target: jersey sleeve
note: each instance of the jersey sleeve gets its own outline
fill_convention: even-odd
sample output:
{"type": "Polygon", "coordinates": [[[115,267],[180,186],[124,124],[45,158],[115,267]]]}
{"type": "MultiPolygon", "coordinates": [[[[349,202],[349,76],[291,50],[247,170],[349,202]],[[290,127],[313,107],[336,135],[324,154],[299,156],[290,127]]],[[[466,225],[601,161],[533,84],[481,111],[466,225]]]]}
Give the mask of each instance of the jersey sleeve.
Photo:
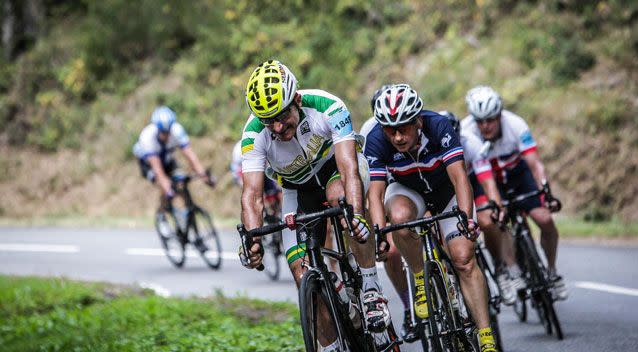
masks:
{"type": "Polygon", "coordinates": [[[375,137],[374,131],[371,131],[368,135],[365,141],[364,154],[368,163],[369,167],[370,181],[387,181],[387,174],[386,163],[384,157],[384,148],[381,140],[375,137]]]}
{"type": "Polygon", "coordinates": [[[446,167],[457,161],[464,161],[464,156],[463,149],[461,145],[459,136],[454,130],[451,124],[445,118],[441,117],[435,120],[434,125],[435,138],[437,138],[442,148],[442,160],[446,167]]]}
{"type": "Polygon", "coordinates": [[[152,128],[147,127],[141,132],[138,143],[135,146],[135,153],[138,158],[142,159],[146,159],[151,156],[158,155],[161,149],[161,147],[158,141],[152,128]]]}
{"type": "Polygon", "coordinates": [[[514,133],[517,138],[517,143],[520,153],[523,155],[533,152],[537,150],[537,145],[531,133],[531,131],[527,123],[521,117],[511,113],[511,127],[514,133]]]}
{"type": "Polygon", "coordinates": [[[475,173],[479,181],[492,177],[492,170],[490,161],[481,155],[482,144],[480,140],[470,133],[465,133],[461,132],[461,143],[464,150],[465,160],[471,172],[475,173]]]}
{"type": "Polygon", "coordinates": [[[171,134],[177,143],[177,144],[180,148],[184,148],[189,145],[190,142],[189,137],[184,128],[181,124],[178,123],[174,123],[171,129],[171,134]]]}
{"type": "Polygon", "coordinates": [[[259,138],[265,126],[259,122],[257,118],[252,115],[246,124],[242,135],[241,144],[241,152],[242,158],[241,165],[242,173],[251,172],[264,172],[266,165],[266,148],[264,144],[263,138],[259,138]]]}
{"type": "Polygon", "coordinates": [[[326,112],[328,116],[327,120],[331,128],[332,139],[334,144],[340,143],[340,142],[348,140],[355,140],[355,133],[354,129],[352,125],[352,120],[349,112],[343,103],[341,103],[341,106],[336,107],[334,110],[326,112]]]}

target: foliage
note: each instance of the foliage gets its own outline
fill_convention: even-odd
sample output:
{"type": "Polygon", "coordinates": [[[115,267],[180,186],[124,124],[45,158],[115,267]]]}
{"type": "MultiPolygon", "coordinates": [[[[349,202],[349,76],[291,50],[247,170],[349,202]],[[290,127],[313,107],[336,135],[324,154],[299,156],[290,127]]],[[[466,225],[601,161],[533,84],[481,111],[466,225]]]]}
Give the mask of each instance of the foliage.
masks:
{"type": "Polygon", "coordinates": [[[17,351],[45,350],[50,351],[147,351],[152,350],[175,351],[301,351],[302,345],[296,312],[292,305],[284,303],[269,303],[242,298],[232,299],[220,296],[210,299],[182,299],[157,297],[144,290],[101,284],[84,284],[61,279],[17,278],[1,276],[0,284],[0,343],[6,350],[17,351]]]}

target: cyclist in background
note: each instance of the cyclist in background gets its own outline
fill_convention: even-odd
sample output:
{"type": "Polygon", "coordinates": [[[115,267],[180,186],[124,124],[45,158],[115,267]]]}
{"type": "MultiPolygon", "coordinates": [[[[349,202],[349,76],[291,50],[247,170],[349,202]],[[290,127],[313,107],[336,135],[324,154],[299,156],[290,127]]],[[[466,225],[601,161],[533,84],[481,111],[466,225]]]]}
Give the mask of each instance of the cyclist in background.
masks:
{"type": "MultiPolygon", "coordinates": [[[[344,103],[334,95],[318,89],[298,90],[296,76],[284,65],[274,59],[261,64],[253,71],[247,85],[246,99],[252,114],[245,125],[242,141],[243,162],[242,221],[247,231],[262,226],[264,174],[268,163],[282,180],[283,196],[282,213],[313,212],[323,209],[323,202],[328,201],[334,206],[343,195],[353,208],[354,216],[351,224],[354,232],[348,242],[361,268],[363,283],[363,296],[365,315],[370,331],[381,332],[389,325],[390,317],[386,299],[382,294],[375,264],[375,241],[368,238],[371,231],[365,216],[364,197],[366,184],[368,180],[367,164],[362,154],[357,152],[350,114],[344,103]]],[[[306,254],[304,240],[298,239],[295,232],[285,229],[282,233],[287,259],[297,286],[306,270],[303,265],[306,254]]],[[[324,351],[336,351],[338,343],[333,330],[321,327],[329,324],[323,311],[326,305],[319,305],[319,339],[324,351]]],[[[263,248],[256,238],[255,242],[249,250],[249,258],[242,258],[243,264],[254,269],[261,264],[263,248]]],[[[322,221],[308,229],[324,240],[326,233],[326,222],[322,221]]]]}
{"type": "MultiPolygon", "coordinates": [[[[497,283],[501,291],[501,296],[506,306],[515,303],[517,290],[525,288],[525,282],[521,276],[521,271],[517,264],[513,249],[513,239],[508,230],[503,230],[498,226],[494,226],[493,222],[485,223],[486,217],[479,214],[479,225],[485,234],[484,238],[486,246],[494,259],[496,266],[497,283]]],[[[442,111],[438,113],[449,120],[457,134],[460,134],[460,140],[464,150],[464,155],[469,177],[472,182],[481,184],[481,188],[474,186],[473,191],[475,199],[480,199],[482,189],[487,189],[488,198],[494,196],[493,192],[498,192],[496,184],[493,178],[484,178],[479,183],[476,179],[475,170],[481,170],[485,168],[485,161],[481,156],[483,144],[475,135],[461,133],[460,128],[460,122],[453,113],[446,111],[442,111]]]]}
{"type": "MultiPolygon", "coordinates": [[[[406,84],[396,84],[382,92],[375,102],[374,114],[378,124],[372,128],[366,139],[365,154],[370,166],[371,183],[368,198],[371,216],[374,223],[382,227],[386,225],[386,214],[391,223],[402,223],[423,217],[427,209],[434,214],[450,211],[455,205],[470,216],[473,212],[472,194],[463,159],[463,151],[458,138],[447,119],[432,111],[422,109],[423,103],[416,91],[406,84]],[[387,184],[389,174],[394,180],[387,184]],[[426,203],[432,204],[432,208],[426,209],[426,203]]],[[[474,256],[474,243],[459,230],[456,217],[439,221],[443,243],[458,274],[464,298],[479,330],[479,341],[482,352],[496,351],[496,344],[489,324],[487,302],[487,292],[485,280],[474,256]]],[[[393,232],[394,242],[405,259],[414,275],[415,285],[415,312],[420,319],[429,318],[425,292],[422,242],[408,229],[393,232]]],[[[471,217],[465,225],[471,235],[475,236],[478,229],[471,217]]]]}
{"type": "Polygon", "coordinates": [[[183,126],[177,122],[175,112],[167,106],[160,106],[153,111],[150,123],[142,131],[137,142],[133,148],[133,153],[138,160],[142,177],[157,185],[160,190],[160,206],[156,214],[161,228],[167,229],[166,211],[170,211],[170,199],[176,194],[172,188],[171,177],[180,173],[179,166],[173,155],[174,151],[179,148],[195,173],[205,181],[210,187],[214,187],[216,179],[208,174],[190,145],[190,140],[183,126]]]}
{"type": "MultiPolygon", "coordinates": [[[[466,99],[469,114],[461,123],[461,133],[469,138],[476,138],[483,145],[474,166],[472,181],[475,192],[475,201],[478,207],[491,199],[501,208],[501,218],[503,218],[505,209],[501,206],[502,197],[511,189],[516,194],[524,194],[543,187],[547,181],[543,165],[537,151],[537,145],[526,122],[519,116],[503,108],[501,97],[495,90],[487,86],[477,86],[468,91],[466,99]]],[[[541,229],[541,245],[547,257],[550,279],[554,287],[554,297],[563,300],[567,298],[568,293],[562,278],[556,272],[556,259],[559,234],[549,209],[543,206],[543,197],[536,197],[525,202],[523,208],[541,229]]],[[[492,236],[503,239],[510,239],[505,245],[501,245],[501,256],[508,265],[508,273],[513,280],[520,276],[520,270],[517,266],[509,265],[507,258],[513,258],[513,249],[510,236],[503,236],[487,211],[477,215],[481,228],[492,236]]]]}

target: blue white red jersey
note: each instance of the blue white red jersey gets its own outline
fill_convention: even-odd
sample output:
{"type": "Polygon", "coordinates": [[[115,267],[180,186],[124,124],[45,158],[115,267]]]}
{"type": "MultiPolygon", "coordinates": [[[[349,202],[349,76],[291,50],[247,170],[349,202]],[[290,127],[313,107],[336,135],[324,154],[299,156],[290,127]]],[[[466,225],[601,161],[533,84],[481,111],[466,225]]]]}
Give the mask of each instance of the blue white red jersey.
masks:
{"type": "Polygon", "coordinates": [[[150,124],[145,127],[140,134],[139,138],[133,149],[133,154],[139,159],[145,160],[150,156],[158,156],[163,163],[166,163],[172,159],[172,154],[176,148],[184,148],[189,145],[189,137],[180,123],[175,122],[172,125],[169,132],[169,136],[166,142],[162,143],[159,139],[159,130],[155,124],[150,124]]]}
{"type": "Polygon", "coordinates": [[[468,115],[461,123],[461,134],[467,154],[473,155],[469,164],[479,181],[495,176],[497,183],[507,183],[508,176],[517,176],[525,166],[520,162],[523,155],[537,151],[537,145],[526,122],[519,116],[504,109],[501,114],[501,135],[497,140],[488,142],[482,137],[479,129],[473,117],[468,115]],[[476,143],[471,141],[481,141],[476,143]]]}
{"type": "Polygon", "coordinates": [[[463,161],[464,155],[458,136],[447,119],[435,112],[427,110],[422,110],[417,118],[422,118],[423,125],[420,135],[420,146],[416,158],[409,153],[399,152],[385,136],[381,125],[377,124],[372,128],[366,137],[364,152],[369,164],[371,181],[386,181],[389,176],[395,181],[420,192],[429,193],[440,187],[449,187],[450,181],[446,169],[448,165],[458,161],[463,161]]]}

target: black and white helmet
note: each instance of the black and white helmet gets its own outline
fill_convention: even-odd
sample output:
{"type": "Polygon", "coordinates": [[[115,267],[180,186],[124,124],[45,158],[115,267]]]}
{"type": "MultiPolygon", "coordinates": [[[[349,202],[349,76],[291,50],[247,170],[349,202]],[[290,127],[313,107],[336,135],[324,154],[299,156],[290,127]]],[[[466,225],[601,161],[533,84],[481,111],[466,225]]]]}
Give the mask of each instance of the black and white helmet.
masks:
{"type": "Polygon", "coordinates": [[[378,123],[384,126],[397,126],[406,124],[412,122],[422,109],[423,103],[416,91],[407,84],[398,84],[390,86],[381,93],[375,102],[374,111],[374,116],[378,123]]]}
{"type": "Polygon", "coordinates": [[[438,114],[447,118],[447,119],[450,123],[455,131],[456,132],[458,133],[460,129],[460,122],[456,116],[456,115],[449,111],[445,110],[441,111],[439,111],[438,114]]]}
{"type": "Polygon", "coordinates": [[[488,86],[484,86],[480,85],[469,90],[465,98],[469,113],[473,116],[475,120],[481,120],[495,117],[501,113],[503,106],[501,98],[499,94],[495,90],[488,86]]]}

